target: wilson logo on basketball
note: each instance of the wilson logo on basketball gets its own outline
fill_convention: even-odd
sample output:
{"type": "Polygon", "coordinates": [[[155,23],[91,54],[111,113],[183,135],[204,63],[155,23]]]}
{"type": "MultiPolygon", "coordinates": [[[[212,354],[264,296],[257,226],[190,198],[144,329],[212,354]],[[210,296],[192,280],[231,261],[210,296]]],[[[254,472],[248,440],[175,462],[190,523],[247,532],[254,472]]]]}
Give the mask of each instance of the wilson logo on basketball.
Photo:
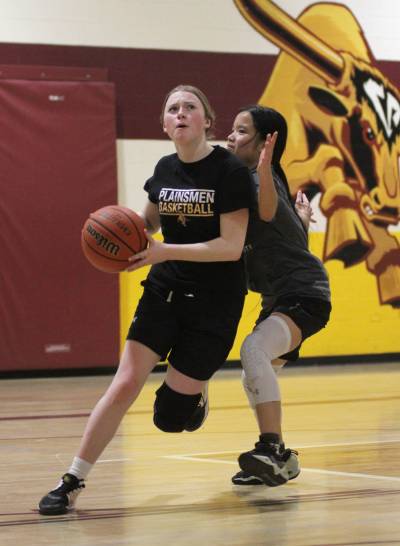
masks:
{"type": "Polygon", "coordinates": [[[87,231],[90,235],[95,241],[97,246],[101,246],[104,250],[114,256],[118,255],[120,248],[120,246],[114,243],[102,234],[97,231],[91,224],[87,224],[87,231]]]}

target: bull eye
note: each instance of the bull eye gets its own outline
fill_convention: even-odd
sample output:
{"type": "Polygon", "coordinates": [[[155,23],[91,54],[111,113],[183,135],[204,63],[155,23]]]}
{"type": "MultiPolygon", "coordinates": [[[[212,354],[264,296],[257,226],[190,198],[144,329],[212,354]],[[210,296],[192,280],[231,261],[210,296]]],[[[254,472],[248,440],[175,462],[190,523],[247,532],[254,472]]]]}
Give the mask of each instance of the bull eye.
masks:
{"type": "Polygon", "coordinates": [[[375,139],[375,134],[371,127],[366,127],[364,131],[364,134],[367,140],[371,142],[372,141],[375,139]]]}

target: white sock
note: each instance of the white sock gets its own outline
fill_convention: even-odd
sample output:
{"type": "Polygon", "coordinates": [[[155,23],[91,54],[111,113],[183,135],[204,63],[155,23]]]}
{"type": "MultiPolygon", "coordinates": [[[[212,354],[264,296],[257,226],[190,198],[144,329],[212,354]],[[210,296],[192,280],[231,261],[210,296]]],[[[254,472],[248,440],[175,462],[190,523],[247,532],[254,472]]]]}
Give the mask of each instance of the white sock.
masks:
{"type": "Polygon", "coordinates": [[[78,478],[79,479],[86,479],[93,465],[93,464],[90,463],[78,457],[74,457],[74,458],[70,467],[68,471],[68,473],[72,474],[78,478]]]}

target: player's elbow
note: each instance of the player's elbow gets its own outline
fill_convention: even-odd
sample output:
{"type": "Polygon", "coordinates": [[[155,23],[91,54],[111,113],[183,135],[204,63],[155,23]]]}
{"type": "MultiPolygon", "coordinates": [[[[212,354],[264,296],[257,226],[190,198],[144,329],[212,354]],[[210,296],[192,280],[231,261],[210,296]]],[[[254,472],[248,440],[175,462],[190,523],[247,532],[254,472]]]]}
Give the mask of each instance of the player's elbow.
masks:
{"type": "Polygon", "coordinates": [[[239,252],[235,252],[232,256],[230,260],[231,261],[237,261],[241,258],[242,254],[242,252],[238,253],[239,252]]]}
{"type": "Polygon", "coordinates": [[[260,213],[259,216],[261,220],[265,222],[269,222],[272,221],[275,216],[275,213],[274,213],[268,212],[270,213],[260,213]]]}
{"type": "Polygon", "coordinates": [[[267,207],[261,208],[259,210],[259,216],[262,221],[269,222],[273,220],[276,214],[277,208],[277,206],[269,206],[271,207],[267,207]]]}
{"type": "Polygon", "coordinates": [[[236,261],[240,260],[242,255],[244,246],[244,241],[243,244],[239,245],[235,245],[231,248],[229,252],[229,256],[227,259],[230,261],[236,261]]]}

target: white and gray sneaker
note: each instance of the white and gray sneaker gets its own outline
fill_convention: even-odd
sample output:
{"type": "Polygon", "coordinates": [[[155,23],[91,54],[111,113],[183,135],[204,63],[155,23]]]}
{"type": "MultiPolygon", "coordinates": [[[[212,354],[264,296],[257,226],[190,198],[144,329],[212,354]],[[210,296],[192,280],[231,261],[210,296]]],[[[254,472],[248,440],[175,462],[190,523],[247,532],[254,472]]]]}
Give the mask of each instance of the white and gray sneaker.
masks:
{"type": "Polygon", "coordinates": [[[296,478],[300,473],[300,466],[298,458],[298,453],[294,450],[285,448],[284,444],[267,444],[263,442],[257,442],[254,450],[241,454],[239,458],[239,464],[242,470],[235,474],[231,479],[233,484],[238,485],[266,485],[272,487],[282,485],[288,481],[296,478]]]}

